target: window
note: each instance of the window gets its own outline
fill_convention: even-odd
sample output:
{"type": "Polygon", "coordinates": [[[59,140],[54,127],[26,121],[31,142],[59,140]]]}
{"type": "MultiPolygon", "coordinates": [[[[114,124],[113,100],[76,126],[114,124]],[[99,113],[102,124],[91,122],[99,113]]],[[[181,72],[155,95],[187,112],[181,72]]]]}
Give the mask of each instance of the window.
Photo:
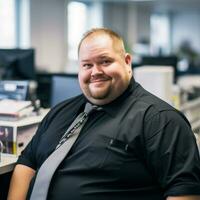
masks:
{"type": "Polygon", "coordinates": [[[15,9],[15,0],[0,0],[0,38],[0,47],[3,48],[12,48],[16,47],[16,29],[15,14],[16,16],[15,9]]]}
{"type": "Polygon", "coordinates": [[[0,48],[10,48],[25,47],[29,47],[30,45],[30,40],[29,35],[30,37],[29,28],[30,21],[29,12],[29,1],[31,0],[0,0],[0,48]]]}
{"type": "Polygon", "coordinates": [[[170,24],[168,15],[164,14],[153,14],[151,17],[151,49],[154,55],[155,54],[169,54],[170,50],[170,24]]]}
{"type": "Polygon", "coordinates": [[[82,35],[86,29],[87,25],[87,8],[86,4],[79,2],[70,2],[68,5],[68,56],[69,60],[76,60],[77,56],[77,47],[78,43],[81,38],[82,35]]]}
{"type": "Polygon", "coordinates": [[[77,60],[77,50],[78,44],[83,35],[83,33],[93,27],[101,27],[102,25],[102,3],[96,2],[86,2],[88,3],[77,1],[72,1],[68,3],[68,58],[69,62],[67,68],[68,71],[77,71],[77,69],[74,69],[75,64],[77,60]]]}
{"type": "Polygon", "coordinates": [[[18,42],[18,46],[22,48],[29,48],[30,46],[30,0],[21,0],[20,4],[19,13],[19,30],[18,34],[19,38],[18,42]]]}

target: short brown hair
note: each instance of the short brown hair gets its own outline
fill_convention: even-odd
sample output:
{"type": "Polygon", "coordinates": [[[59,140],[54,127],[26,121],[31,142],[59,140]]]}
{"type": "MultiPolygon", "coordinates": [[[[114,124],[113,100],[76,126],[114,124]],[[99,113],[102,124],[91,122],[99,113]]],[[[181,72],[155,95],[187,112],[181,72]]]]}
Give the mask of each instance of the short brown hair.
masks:
{"type": "Polygon", "coordinates": [[[110,29],[106,28],[92,28],[92,29],[83,34],[83,36],[79,43],[78,48],[78,56],[79,54],[80,48],[82,43],[85,39],[93,34],[97,34],[101,33],[109,36],[112,40],[117,42],[119,45],[120,43],[121,49],[124,53],[125,52],[124,43],[122,37],[117,33],[110,29]]]}

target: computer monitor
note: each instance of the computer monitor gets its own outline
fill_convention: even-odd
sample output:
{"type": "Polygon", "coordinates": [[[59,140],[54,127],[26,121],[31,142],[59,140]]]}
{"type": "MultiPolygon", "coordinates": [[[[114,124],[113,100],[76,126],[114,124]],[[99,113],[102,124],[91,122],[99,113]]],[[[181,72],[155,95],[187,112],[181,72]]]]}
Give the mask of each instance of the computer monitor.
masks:
{"type": "Polygon", "coordinates": [[[0,100],[5,99],[23,100],[27,100],[28,97],[29,81],[24,81],[6,80],[2,80],[4,81],[0,81],[0,100]]]}
{"type": "Polygon", "coordinates": [[[34,49],[0,49],[0,78],[4,80],[34,80],[36,77],[35,66],[34,59],[35,53],[34,49]]]}
{"type": "Polygon", "coordinates": [[[52,89],[51,94],[51,107],[54,106],[60,102],[64,100],[80,94],[82,93],[82,92],[79,85],[78,79],[78,75],[76,74],[62,74],[58,75],[53,75],[52,78],[52,86],[51,84],[52,89]]]}
{"type": "Polygon", "coordinates": [[[153,66],[151,65],[158,66],[172,66],[174,70],[174,82],[176,82],[176,80],[178,73],[177,66],[178,58],[176,56],[172,55],[168,56],[144,56],[142,57],[140,65],[148,65],[153,66]]]}

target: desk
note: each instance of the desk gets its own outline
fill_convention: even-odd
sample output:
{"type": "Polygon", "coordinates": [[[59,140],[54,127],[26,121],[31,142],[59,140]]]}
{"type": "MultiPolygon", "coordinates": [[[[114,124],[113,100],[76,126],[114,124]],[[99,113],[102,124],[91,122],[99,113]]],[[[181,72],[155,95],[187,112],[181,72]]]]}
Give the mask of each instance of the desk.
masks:
{"type": "Polygon", "coordinates": [[[2,153],[1,155],[0,170],[0,175],[3,174],[7,173],[13,170],[14,167],[17,160],[18,156],[15,155],[5,154],[2,153]]]}
{"type": "Polygon", "coordinates": [[[48,113],[49,109],[41,109],[40,113],[41,114],[37,115],[34,114],[28,117],[24,118],[14,121],[0,121],[0,125],[11,126],[17,127],[21,127],[25,126],[39,123],[44,117],[47,113],[48,113]]]}
{"type": "Polygon", "coordinates": [[[1,154],[0,171],[0,199],[2,200],[6,200],[8,192],[13,169],[17,160],[17,156],[15,155],[1,154]]]}
{"type": "Polygon", "coordinates": [[[48,113],[49,109],[41,109],[40,115],[34,115],[21,119],[17,121],[0,121],[0,126],[5,126],[12,127],[18,135],[16,139],[17,139],[17,143],[18,142],[24,141],[23,142],[24,145],[19,148],[17,148],[17,155],[6,154],[2,153],[1,155],[0,170],[0,200],[6,200],[7,198],[8,190],[13,169],[18,158],[18,156],[21,152],[21,150],[25,147],[32,137],[37,127],[39,122],[43,119],[46,114],[48,113]]]}
{"type": "MultiPolygon", "coordinates": [[[[14,128],[15,129],[19,129],[19,137],[18,139],[20,143],[22,139],[26,139],[23,149],[25,147],[32,137],[37,127],[37,125],[44,117],[47,113],[48,113],[49,109],[45,109],[41,110],[41,115],[35,115],[16,121],[0,121],[0,126],[9,126],[14,128]],[[30,131],[31,128],[31,134],[26,134],[27,129],[28,130],[30,131]],[[35,125],[34,127],[32,126],[35,125]],[[22,136],[23,134],[23,138],[22,136]]],[[[18,148],[17,155],[6,154],[2,153],[0,165],[0,175],[8,172],[12,171],[17,160],[18,156],[21,152],[22,148],[18,148]]]]}

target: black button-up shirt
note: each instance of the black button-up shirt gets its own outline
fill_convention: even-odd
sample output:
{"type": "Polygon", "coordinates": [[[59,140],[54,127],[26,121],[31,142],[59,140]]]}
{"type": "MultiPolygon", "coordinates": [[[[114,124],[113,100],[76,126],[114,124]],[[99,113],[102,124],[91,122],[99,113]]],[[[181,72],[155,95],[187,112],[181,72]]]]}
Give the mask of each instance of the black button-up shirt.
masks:
{"type": "MultiPolygon", "coordinates": [[[[82,130],[78,139],[70,151],[68,155],[60,165],[53,177],[50,187],[48,196],[48,200],[122,200],[159,200],[163,199],[167,196],[192,195],[200,195],[200,161],[196,144],[195,139],[188,122],[182,114],[169,105],[146,91],[137,83],[132,80],[128,88],[121,96],[111,103],[103,106],[103,110],[92,113],[92,114],[82,130]]],[[[42,122],[37,132],[27,147],[19,158],[18,163],[25,165],[37,170],[48,156],[55,148],[64,133],[78,114],[83,110],[86,101],[85,96],[82,95],[63,102],[52,109],[42,122]]],[[[29,195],[34,182],[34,177],[29,190],[29,195]]]]}

